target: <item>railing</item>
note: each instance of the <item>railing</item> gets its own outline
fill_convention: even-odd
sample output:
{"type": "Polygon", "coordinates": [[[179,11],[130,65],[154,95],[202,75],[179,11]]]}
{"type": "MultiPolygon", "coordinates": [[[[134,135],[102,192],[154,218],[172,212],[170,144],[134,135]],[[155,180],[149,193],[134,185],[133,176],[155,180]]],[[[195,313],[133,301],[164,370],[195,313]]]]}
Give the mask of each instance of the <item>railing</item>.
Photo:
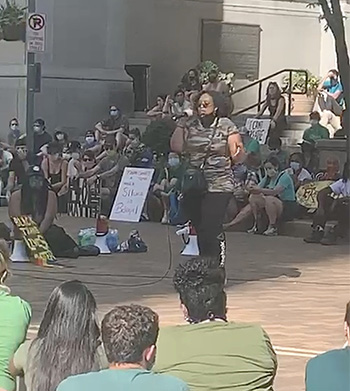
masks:
{"type": "Polygon", "coordinates": [[[288,115],[291,115],[292,109],[292,94],[307,95],[308,77],[308,73],[306,70],[290,69],[283,69],[265,77],[255,81],[247,85],[236,90],[232,94],[232,96],[258,85],[258,99],[257,103],[255,103],[245,108],[233,113],[232,116],[236,116],[257,107],[259,112],[266,100],[263,96],[263,83],[279,75],[284,73],[288,73],[288,83],[282,90],[283,93],[288,95],[288,115]],[[298,90],[293,90],[293,74],[296,73],[305,77],[304,82],[301,87],[298,84],[298,90]]]}

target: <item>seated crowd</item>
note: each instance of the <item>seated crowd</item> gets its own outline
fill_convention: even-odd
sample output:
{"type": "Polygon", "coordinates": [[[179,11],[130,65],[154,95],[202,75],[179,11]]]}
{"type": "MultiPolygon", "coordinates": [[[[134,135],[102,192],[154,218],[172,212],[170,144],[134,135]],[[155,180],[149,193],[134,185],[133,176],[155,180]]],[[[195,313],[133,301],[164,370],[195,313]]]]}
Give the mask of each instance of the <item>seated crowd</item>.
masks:
{"type": "MultiPolygon", "coordinates": [[[[33,123],[34,137],[34,156],[28,155],[25,136],[21,135],[18,119],[11,119],[7,143],[0,143],[0,192],[9,199],[11,194],[26,181],[26,172],[32,164],[38,165],[57,198],[57,212],[67,213],[72,191],[81,194],[82,184],[98,193],[101,204],[99,212],[108,217],[125,167],[155,168],[155,172],[142,215],[143,220],[152,220],[174,225],[186,223],[186,218],[181,205],[181,184],[187,161],[186,156],[169,151],[169,140],[164,151],[155,153],[154,145],[144,143],[140,130],[130,128],[128,118],[114,105],[110,105],[108,118],[98,122],[93,130],[86,131],[84,141],[70,140],[69,135],[60,129],[55,130],[53,137],[46,130],[45,121],[39,118],[33,123]]],[[[267,89],[265,102],[259,113],[258,118],[268,109],[271,124],[267,141],[268,155],[263,152],[258,141],[252,138],[244,127],[239,130],[246,156],[244,162],[232,163],[234,189],[226,217],[226,228],[242,227],[252,233],[262,233],[267,236],[277,235],[280,223],[302,217],[310,216],[309,210],[298,205],[296,193],[306,183],[316,181],[336,181],[342,179],[339,159],[329,156],[326,171],[319,171],[319,155],[317,141],[330,138],[329,124],[326,120],[333,112],[322,106],[310,114],[310,126],[304,132],[300,152],[289,154],[282,146],[281,133],[286,127],[286,103],[281,89],[276,82],[270,82],[267,89]]],[[[168,121],[175,124],[193,115],[197,97],[204,91],[215,91],[231,101],[228,86],[220,79],[217,71],[209,72],[207,82],[202,85],[197,69],[191,69],[186,74],[172,97],[168,95],[158,95],[155,106],[146,113],[153,121],[168,121]]],[[[342,105],[342,88],[336,72],[331,70],[320,84],[318,102],[322,102],[321,96],[328,101],[342,105]]],[[[342,187],[343,203],[348,205],[349,190],[347,185],[342,187]]]]}
{"type": "MultiPolygon", "coordinates": [[[[92,293],[81,281],[67,281],[55,288],[49,298],[36,337],[26,341],[26,334],[31,318],[31,306],[20,298],[11,294],[6,284],[9,271],[9,259],[5,242],[0,242],[0,350],[0,391],[14,391],[16,378],[23,375],[26,391],[51,391],[102,390],[106,391],[167,390],[171,391],[230,390],[235,389],[245,391],[262,390],[273,391],[277,367],[277,357],[268,334],[258,325],[234,322],[228,319],[224,269],[216,267],[214,260],[198,258],[187,260],[176,268],[173,283],[178,294],[186,324],[159,328],[158,315],[150,308],[134,304],[117,306],[103,317],[101,329],[97,317],[97,305],[92,293]]],[[[332,351],[311,360],[306,369],[306,391],[347,390],[350,386],[348,371],[350,353],[348,345],[343,349],[332,351]]],[[[345,320],[346,339],[349,343],[350,313],[350,303],[348,303],[345,320]]]]}

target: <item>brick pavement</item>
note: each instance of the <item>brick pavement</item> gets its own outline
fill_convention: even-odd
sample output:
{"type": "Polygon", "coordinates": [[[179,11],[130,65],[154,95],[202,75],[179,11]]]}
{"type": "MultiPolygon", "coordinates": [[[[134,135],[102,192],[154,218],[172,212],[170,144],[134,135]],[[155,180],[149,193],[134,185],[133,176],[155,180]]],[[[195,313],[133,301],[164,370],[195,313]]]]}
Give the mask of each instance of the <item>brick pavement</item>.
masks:
{"type": "MultiPolygon", "coordinates": [[[[304,370],[307,360],[316,353],[343,346],[343,320],[345,305],[350,298],[350,263],[348,246],[328,247],[304,244],[300,239],[287,237],[269,238],[238,233],[228,233],[227,273],[229,278],[227,290],[229,318],[235,321],[253,322],[261,324],[267,330],[278,353],[279,367],[275,390],[298,391],[304,389],[304,370]]],[[[11,285],[14,293],[19,294],[31,303],[34,311],[30,336],[35,332],[50,291],[63,280],[77,278],[87,283],[95,295],[99,306],[99,318],[115,304],[135,302],[149,305],[159,313],[162,325],[183,323],[178,302],[171,285],[172,269],[168,277],[155,285],[131,286],[135,284],[148,284],[164,274],[169,262],[169,250],[166,227],[159,224],[143,223],[137,226],[149,247],[148,254],[118,254],[91,259],[83,258],[73,261],[65,261],[66,269],[48,270],[28,265],[15,265],[11,285]]],[[[63,218],[57,223],[65,226],[72,235],[76,235],[80,227],[94,226],[94,220],[63,218]]],[[[174,229],[170,228],[170,238],[175,266],[180,260],[181,240],[173,234],[174,229]]],[[[112,224],[118,227],[121,237],[125,238],[133,225],[127,224],[112,224]]],[[[0,208],[0,221],[6,220],[4,208],[0,208]]]]}

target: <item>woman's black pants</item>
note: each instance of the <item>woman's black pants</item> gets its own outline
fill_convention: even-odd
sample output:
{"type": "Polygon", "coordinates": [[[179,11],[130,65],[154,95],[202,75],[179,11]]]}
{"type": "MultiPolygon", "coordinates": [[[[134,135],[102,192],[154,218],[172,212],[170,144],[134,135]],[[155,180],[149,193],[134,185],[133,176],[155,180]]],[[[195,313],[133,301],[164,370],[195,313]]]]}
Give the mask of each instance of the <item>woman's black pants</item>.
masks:
{"type": "Polygon", "coordinates": [[[209,192],[202,196],[195,197],[191,196],[184,196],[182,205],[183,207],[184,213],[188,220],[191,220],[192,224],[196,230],[200,255],[204,257],[212,258],[217,261],[217,265],[224,266],[225,261],[226,247],[225,235],[223,229],[223,221],[228,204],[231,197],[231,193],[217,192],[209,192]]]}

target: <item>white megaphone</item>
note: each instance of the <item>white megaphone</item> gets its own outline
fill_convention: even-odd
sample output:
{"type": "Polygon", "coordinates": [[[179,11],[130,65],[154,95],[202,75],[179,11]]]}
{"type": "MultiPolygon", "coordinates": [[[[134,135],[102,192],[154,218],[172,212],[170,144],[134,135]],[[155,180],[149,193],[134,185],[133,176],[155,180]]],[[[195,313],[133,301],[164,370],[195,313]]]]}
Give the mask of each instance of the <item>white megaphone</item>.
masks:
{"type": "Polygon", "coordinates": [[[108,219],[104,216],[98,216],[96,226],[96,237],[95,246],[99,248],[100,252],[100,254],[110,254],[111,252],[107,245],[106,241],[108,232],[109,230],[108,223],[108,219]]]}
{"type": "Polygon", "coordinates": [[[30,261],[27,255],[25,243],[21,240],[15,240],[14,242],[12,254],[10,258],[13,263],[26,263],[30,262],[30,261]]]}
{"type": "Polygon", "coordinates": [[[185,246],[182,252],[181,251],[181,255],[186,256],[198,256],[199,254],[199,249],[197,239],[197,235],[195,230],[191,223],[190,223],[175,233],[179,236],[182,236],[185,246]]]}

